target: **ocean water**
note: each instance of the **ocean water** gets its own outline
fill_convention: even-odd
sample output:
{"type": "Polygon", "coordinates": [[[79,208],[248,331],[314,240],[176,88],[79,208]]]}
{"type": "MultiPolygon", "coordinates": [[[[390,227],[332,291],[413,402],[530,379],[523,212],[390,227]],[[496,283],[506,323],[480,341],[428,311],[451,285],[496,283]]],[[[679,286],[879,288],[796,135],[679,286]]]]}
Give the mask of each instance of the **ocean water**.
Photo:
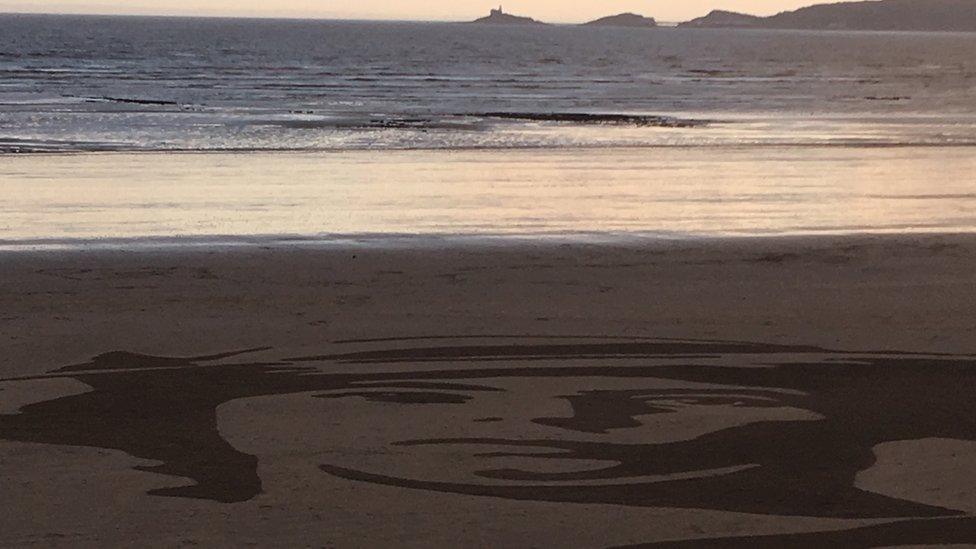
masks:
{"type": "Polygon", "coordinates": [[[151,239],[208,242],[256,237],[328,240],[406,235],[517,235],[698,237],[876,232],[976,232],[976,34],[578,28],[557,26],[525,28],[445,24],[0,15],[0,246],[13,247],[151,239]]]}
{"type": "Polygon", "coordinates": [[[589,147],[880,145],[976,146],[976,34],[928,33],[872,33],[583,28],[564,26],[523,28],[446,24],[0,15],[0,152],[219,150],[497,149],[589,147]]]}

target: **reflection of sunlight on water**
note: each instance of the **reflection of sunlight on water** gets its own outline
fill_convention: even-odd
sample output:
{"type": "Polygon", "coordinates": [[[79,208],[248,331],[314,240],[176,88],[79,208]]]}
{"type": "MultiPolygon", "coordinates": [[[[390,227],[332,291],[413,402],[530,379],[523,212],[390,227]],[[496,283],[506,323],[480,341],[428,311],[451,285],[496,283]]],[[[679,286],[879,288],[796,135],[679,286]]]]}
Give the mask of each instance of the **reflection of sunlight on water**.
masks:
{"type": "Polygon", "coordinates": [[[976,119],[963,115],[941,116],[915,116],[900,114],[885,118],[863,115],[849,116],[822,114],[817,115],[714,113],[669,113],[676,119],[694,122],[692,127],[663,127],[628,124],[506,120],[460,116],[431,116],[414,119],[388,118],[344,118],[327,115],[289,114],[264,114],[236,123],[220,112],[196,113],[115,113],[111,122],[81,130],[47,125],[65,123],[60,116],[48,122],[37,122],[37,114],[14,112],[0,115],[0,122],[18,131],[12,135],[0,135],[0,152],[155,151],[284,151],[511,149],[645,147],[839,145],[857,146],[960,145],[976,146],[976,119]]]}
{"type": "Polygon", "coordinates": [[[474,234],[638,234],[670,236],[761,235],[852,232],[950,232],[976,229],[976,197],[971,188],[976,162],[969,148],[682,148],[498,151],[434,151],[231,154],[126,154],[5,157],[4,201],[0,207],[0,239],[5,240],[280,235],[474,234]]]}

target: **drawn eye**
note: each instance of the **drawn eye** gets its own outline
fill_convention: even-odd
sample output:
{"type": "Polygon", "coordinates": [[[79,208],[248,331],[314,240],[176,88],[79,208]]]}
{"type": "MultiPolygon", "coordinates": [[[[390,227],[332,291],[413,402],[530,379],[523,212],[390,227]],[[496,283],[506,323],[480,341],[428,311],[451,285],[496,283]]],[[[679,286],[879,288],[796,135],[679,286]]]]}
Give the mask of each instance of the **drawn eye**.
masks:
{"type": "Polygon", "coordinates": [[[367,382],[353,383],[355,390],[318,394],[315,398],[336,399],[341,398],[358,397],[371,402],[405,404],[463,404],[473,399],[473,393],[483,393],[502,392],[502,390],[494,387],[473,384],[438,382],[408,381],[396,381],[394,382],[367,382]]]}

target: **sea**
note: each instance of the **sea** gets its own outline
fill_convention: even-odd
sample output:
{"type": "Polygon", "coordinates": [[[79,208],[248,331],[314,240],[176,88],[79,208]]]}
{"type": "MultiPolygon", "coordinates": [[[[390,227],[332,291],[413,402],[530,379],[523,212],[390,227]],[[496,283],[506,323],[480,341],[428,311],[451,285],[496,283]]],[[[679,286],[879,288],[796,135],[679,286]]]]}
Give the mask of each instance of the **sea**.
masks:
{"type": "Polygon", "coordinates": [[[142,17],[0,15],[0,242],[187,236],[404,234],[611,234],[711,235],[899,231],[972,232],[976,224],[976,33],[948,33],[598,28],[556,25],[526,27],[439,23],[142,17]]]}

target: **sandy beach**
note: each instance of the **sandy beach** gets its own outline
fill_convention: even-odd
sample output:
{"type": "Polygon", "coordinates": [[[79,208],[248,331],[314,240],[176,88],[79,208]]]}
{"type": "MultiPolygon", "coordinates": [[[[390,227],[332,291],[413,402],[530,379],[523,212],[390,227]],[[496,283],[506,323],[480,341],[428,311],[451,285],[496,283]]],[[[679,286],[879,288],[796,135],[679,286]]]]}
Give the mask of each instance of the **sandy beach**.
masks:
{"type": "Polygon", "coordinates": [[[124,246],[95,250],[8,251],[0,253],[0,474],[9,506],[0,516],[0,545],[174,545],[610,547],[649,544],[703,546],[875,546],[976,541],[976,491],[968,468],[976,457],[976,428],[971,400],[976,374],[976,237],[961,235],[677,239],[637,239],[604,241],[404,238],[322,245],[307,241],[201,246],[124,246]]]}
{"type": "Polygon", "coordinates": [[[623,548],[656,547],[775,548],[976,546],[976,37],[976,0],[887,0],[804,7],[795,0],[562,3],[534,0],[499,7],[443,0],[283,2],[66,0],[1,6],[0,40],[0,547],[10,547],[623,548]]]}

